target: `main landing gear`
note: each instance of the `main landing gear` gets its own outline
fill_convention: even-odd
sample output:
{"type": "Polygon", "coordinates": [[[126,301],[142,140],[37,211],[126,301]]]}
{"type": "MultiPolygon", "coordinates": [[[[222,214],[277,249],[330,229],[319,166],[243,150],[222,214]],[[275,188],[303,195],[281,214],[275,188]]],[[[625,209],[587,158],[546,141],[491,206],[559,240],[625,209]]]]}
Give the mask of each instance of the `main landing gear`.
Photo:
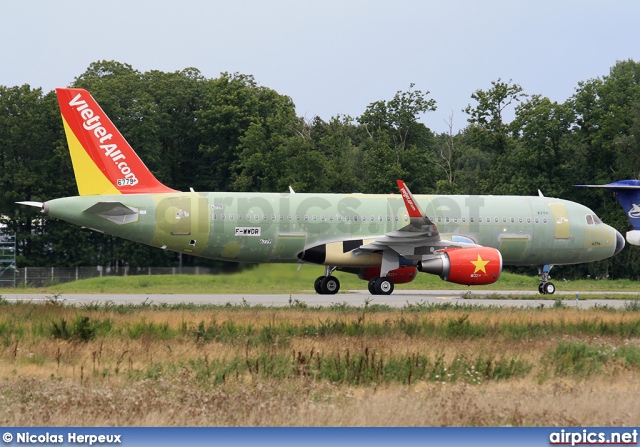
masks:
{"type": "Polygon", "coordinates": [[[331,275],[335,269],[335,267],[327,266],[325,268],[325,276],[321,276],[316,279],[314,283],[314,288],[317,294],[335,294],[339,291],[340,287],[340,283],[338,279],[331,275]]]}
{"type": "MultiPolygon", "coordinates": [[[[382,261],[380,269],[380,275],[369,280],[368,287],[369,292],[373,295],[390,295],[394,290],[394,281],[388,277],[389,272],[393,271],[399,268],[399,257],[397,253],[390,250],[385,250],[382,254],[382,261]]],[[[317,294],[336,294],[340,288],[340,281],[331,274],[337,269],[337,266],[326,266],[325,267],[325,275],[317,278],[314,283],[314,288],[317,294]]],[[[359,278],[364,279],[360,274],[359,278]]]]}
{"type": "Polygon", "coordinates": [[[399,256],[395,251],[389,250],[384,250],[382,253],[382,261],[380,271],[380,277],[375,277],[369,280],[368,287],[369,292],[373,295],[390,295],[394,290],[394,283],[391,279],[387,277],[388,273],[399,268],[399,256]]]}
{"type": "Polygon", "coordinates": [[[389,295],[393,292],[394,288],[394,284],[392,280],[386,277],[376,277],[369,280],[368,284],[368,288],[369,292],[373,295],[389,295]]]}
{"type": "Polygon", "coordinates": [[[541,283],[538,289],[540,294],[554,294],[556,289],[553,283],[548,281],[550,278],[550,271],[553,266],[551,265],[546,265],[538,267],[538,272],[540,276],[541,283]]]}

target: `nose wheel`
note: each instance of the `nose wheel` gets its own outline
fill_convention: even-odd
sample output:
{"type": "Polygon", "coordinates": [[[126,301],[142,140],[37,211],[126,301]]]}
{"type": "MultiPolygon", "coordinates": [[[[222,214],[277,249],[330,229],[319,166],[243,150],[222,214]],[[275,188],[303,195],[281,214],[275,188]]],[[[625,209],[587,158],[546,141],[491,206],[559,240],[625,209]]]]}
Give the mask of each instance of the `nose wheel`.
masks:
{"type": "Polygon", "coordinates": [[[540,276],[541,283],[538,289],[540,294],[548,294],[550,295],[555,293],[556,289],[554,284],[549,281],[550,277],[550,271],[553,266],[551,265],[545,265],[537,268],[540,276]]]}
{"type": "Polygon", "coordinates": [[[540,294],[554,294],[556,289],[554,284],[551,282],[547,282],[540,284],[538,289],[540,294]]]}

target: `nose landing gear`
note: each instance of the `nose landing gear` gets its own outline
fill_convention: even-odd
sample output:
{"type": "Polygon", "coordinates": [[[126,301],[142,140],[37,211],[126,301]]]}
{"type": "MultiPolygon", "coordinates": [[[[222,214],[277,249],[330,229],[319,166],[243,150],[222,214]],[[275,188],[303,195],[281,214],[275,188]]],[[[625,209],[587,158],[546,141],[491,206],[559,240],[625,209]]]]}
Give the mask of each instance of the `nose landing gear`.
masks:
{"type": "Polygon", "coordinates": [[[540,294],[554,294],[556,289],[554,284],[549,281],[550,277],[550,271],[553,265],[538,266],[538,272],[540,277],[541,283],[538,288],[540,294]]]}

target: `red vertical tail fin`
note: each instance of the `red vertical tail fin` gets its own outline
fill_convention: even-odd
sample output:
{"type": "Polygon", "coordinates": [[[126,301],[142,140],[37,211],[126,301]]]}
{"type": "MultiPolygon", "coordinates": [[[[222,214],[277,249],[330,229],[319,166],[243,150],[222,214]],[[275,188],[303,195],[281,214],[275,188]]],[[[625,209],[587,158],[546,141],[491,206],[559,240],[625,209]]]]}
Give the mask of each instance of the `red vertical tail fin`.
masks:
{"type": "Polygon", "coordinates": [[[77,183],[80,195],[121,194],[177,192],[159,182],[146,166],[89,93],[85,89],[60,88],[56,90],[77,183]]]}

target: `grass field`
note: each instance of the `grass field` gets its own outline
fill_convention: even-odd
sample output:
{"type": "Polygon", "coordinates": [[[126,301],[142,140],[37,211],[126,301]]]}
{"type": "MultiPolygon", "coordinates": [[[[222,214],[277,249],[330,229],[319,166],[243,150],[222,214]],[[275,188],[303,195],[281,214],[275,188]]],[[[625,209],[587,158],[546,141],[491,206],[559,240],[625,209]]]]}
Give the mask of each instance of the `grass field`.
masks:
{"type": "Polygon", "coordinates": [[[384,306],[352,307],[343,303],[325,309],[296,305],[280,308],[256,306],[137,305],[93,304],[74,308],[52,301],[44,304],[0,302],[0,425],[180,425],[300,426],[579,425],[639,425],[640,407],[636,394],[640,378],[640,312],[635,305],[618,311],[608,308],[583,310],[574,308],[508,309],[445,305],[411,306],[395,310],[384,306]]]}
{"type": "MultiPolygon", "coordinates": [[[[150,276],[104,277],[52,285],[42,288],[22,288],[14,289],[22,293],[36,292],[67,293],[179,293],[188,294],[211,293],[301,293],[313,291],[313,280],[324,273],[324,268],[315,266],[304,265],[299,270],[297,265],[277,264],[264,264],[240,273],[215,275],[164,275],[150,276]]],[[[613,292],[640,292],[640,286],[635,282],[628,280],[606,281],[584,280],[567,282],[554,279],[559,292],[570,290],[613,292]]],[[[466,291],[479,289],[472,287],[457,285],[441,280],[438,276],[420,273],[412,283],[396,285],[397,290],[423,290],[444,289],[466,291]]],[[[503,272],[499,280],[493,285],[483,286],[481,290],[537,290],[539,282],[537,277],[520,275],[503,272]]],[[[359,280],[355,275],[335,272],[341,283],[341,290],[366,290],[366,282],[359,280]]]]}
{"type": "MultiPolygon", "coordinates": [[[[264,426],[460,426],[640,425],[640,404],[635,394],[640,382],[640,306],[634,301],[620,311],[607,307],[584,310],[559,305],[542,309],[507,309],[450,305],[408,305],[397,310],[383,305],[350,306],[344,299],[327,308],[316,308],[294,301],[289,307],[165,305],[117,305],[108,301],[109,293],[310,293],[314,279],[323,273],[323,268],[291,265],[263,265],[242,273],[229,275],[105,277],[33,289],[19,288],[17,292],[51,293],[52,299],[43,304],[0,301],[0,425],[264,426]],[[55,298],[73,293],[105,293],[106,303],[72,307],[55,298]]],[[[609,292],[635,292],[640,289],[632,281],[590,281],[556,282],[559,290],[601,291],[603,296],[614,296],[609,292]]],[[[537,290],[538,278],[505,273],[489,290],[537,290]]],[[[397,289],[457,289],[463,293],[470,288],[447,283],[431,275],[421,275],[413,282],[397,289]]],[[[352,275],[337,273],[344,290],[363,290],[366,284],[352,275]]]]}

